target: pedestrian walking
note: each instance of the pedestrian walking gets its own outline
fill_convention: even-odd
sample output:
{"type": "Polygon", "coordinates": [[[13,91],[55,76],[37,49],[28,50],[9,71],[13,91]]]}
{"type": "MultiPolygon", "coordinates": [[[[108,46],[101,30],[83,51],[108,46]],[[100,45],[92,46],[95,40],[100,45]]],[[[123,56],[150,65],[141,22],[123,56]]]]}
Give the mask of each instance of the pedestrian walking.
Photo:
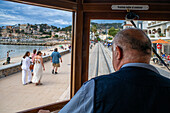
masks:
{"type": "Polygon", "coordinates": [[[36,56],[35,56],[33,61],[34,65],[34,67],[33,71],[34,75],[32,79],[32,82],[35,83],[36,87],[38,85],[42,85],[41,81],[43,70],[45,70],[44,63],[43,65],[43,60],[41,55],[42,55],[41,51],[38,51],[36,56]]]}
{"type": "Polygon", "coordinates": [[[28,50],[23,57],[22,60],[22,67],[21,65],[22,73],[22,83],[23,85],[27,85],[27,83],[32,83],[31,80],[32,76],[31,75],[30,64],[30,60],[29,55],[30,57],[30,53],[28,50]],[[27,81],[28,81],[26,84],[26,76],[28,73],[28,78],[27,81]]]}
{"type": "Polygon", "coordinates": [[[60,53],[59,53],[57,48],[55,48],[53,53],[51,55],[51,60],[53,67],[52,74],[57,74],[58,67],[60,67],[60,61],[62,62],[62,59],[60,53]],[[55,72],[54,73],[54,71],[55,71],[55,72]],[[60,60],[59,60],[59,59],[60,59],[60,60]]]}
{"type": "Polygon", "coordinates": [[[31,61],[30,67],[32,74],[33,77],[33,71],[34,65],[33,60],[34,62],[34,58],[36,55],[37,50],[35,48],[33,51],[32,58],[31,56],[32,60],[32,63],[31,61]]]}

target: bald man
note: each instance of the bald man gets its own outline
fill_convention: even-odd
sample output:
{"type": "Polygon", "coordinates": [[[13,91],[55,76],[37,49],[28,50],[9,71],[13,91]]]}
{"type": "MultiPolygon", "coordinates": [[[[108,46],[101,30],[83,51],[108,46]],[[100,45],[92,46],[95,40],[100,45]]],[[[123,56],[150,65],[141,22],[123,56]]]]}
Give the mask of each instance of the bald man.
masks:
{"type": "Polygon", "coordinates": [[[113,66],[116,72],[110,74],[97,77],[90,80],[83,84],[83,85],[73,98],[70,101],[59,113],[170,113],[170,80],[160,75],[156,68],[149,64],[151,56],[151,42],[147,36],[143,31],[139,29],[135,29],[131,28],[132,29],[126,29],[121,31],[115,36],[112,49],[113,53],[113,66]]]}

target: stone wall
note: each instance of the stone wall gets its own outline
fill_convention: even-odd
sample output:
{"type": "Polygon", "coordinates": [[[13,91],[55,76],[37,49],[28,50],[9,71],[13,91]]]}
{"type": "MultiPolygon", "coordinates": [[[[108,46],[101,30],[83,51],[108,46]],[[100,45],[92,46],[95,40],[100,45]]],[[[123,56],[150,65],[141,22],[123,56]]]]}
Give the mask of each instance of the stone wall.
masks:
{"type": "MultiPolygon", "coordinates": [[[[5,77],[12,74],[19,72],[22,70],[21,67],[21,62],[18,63],[6,65],[2,67],[0,67],[0,78],[5,77]]],[[[48,56],[43,56],[43,61],[45,62],[50,61],[50,55],[46,55],[48,56]]],[[[70,52],[69,50],[65,50],[65,51],[60,52],[61,56],[66,54],[70,52]]]]}

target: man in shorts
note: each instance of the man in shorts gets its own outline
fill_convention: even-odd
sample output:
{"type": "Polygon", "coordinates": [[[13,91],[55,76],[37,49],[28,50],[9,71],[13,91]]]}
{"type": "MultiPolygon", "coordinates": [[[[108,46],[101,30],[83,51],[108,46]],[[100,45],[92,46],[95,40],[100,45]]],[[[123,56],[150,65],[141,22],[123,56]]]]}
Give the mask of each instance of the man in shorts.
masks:
{"type": "Polygon", "coordinates": [[[59,53],[57,48],[55,48],[53,53],[51,55],[51,60],[53,67],[52,74],[57,74],[57,70],[59,66],[60,68],[60,61],[61,61],[62,63],[62,59],[60,53],[59,53]],[[60,60],[59,62],[59,58],[60,60]],[[54,71],[55,69],[55,73],[54,71]]]}

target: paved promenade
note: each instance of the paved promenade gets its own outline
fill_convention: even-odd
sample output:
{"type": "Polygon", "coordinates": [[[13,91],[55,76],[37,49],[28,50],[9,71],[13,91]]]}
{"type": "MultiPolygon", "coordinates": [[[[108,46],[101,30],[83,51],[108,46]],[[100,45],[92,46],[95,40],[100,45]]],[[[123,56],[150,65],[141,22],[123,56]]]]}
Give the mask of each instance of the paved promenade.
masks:
{"type": "Polygon", "coordinates": [[[46,69],[43,73],[42,81],[43,85],[41,86],[36,86],[33,84],[29,84],[25,86],[22,85],[21,78],[22,77],[21,72],[8,76],[4,78],[0,79],[0,113],[13,113],[19,111],[28,109],[36,107],[53,103],[64,99],[68,99],[69,97],[69,87],[70,79],[71,59],[71,55],[70,53],[63,56],[62,55],[63,61],[63,63],[62,63],[60,68],[59,69],[58,74],[55,75],[51,74],[52,66],[50,61],[45,63],[45,67],[46,69]]]}

